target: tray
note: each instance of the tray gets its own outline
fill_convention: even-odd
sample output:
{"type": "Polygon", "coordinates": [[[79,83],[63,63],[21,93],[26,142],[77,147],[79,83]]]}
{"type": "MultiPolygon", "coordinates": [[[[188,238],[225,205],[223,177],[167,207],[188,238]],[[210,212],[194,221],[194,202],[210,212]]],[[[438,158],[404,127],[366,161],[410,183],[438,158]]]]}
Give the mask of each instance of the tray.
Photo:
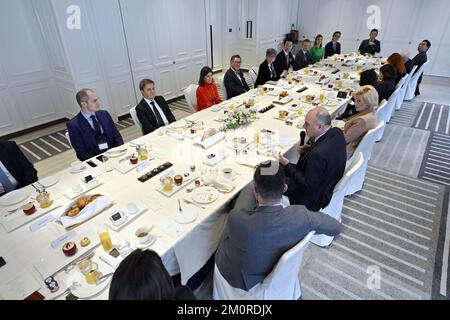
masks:
{"type": "MultiPolygon", "coordinates": [[[[199,176],[196,174],[190,173],[188,178],[183,176],[183,183],[179,186],[178,186],[174,184],[173,187],[172,191],[168,192],[163,190],[163,185],[161,184],[155,189],[167,197],[171,197],[172,196],[179,191],[185,187],[197,178],[199,176]]],[[[171,174],[170,176],[173,178],[173,177],[171,174]]]]}
{"type": "Polygon", "coordinates": [[[85,182],[81,182],[80,185],[82,189],[82,191],[78,193],[74,193],[72,189],[69,189],[64,192],[64,194],[69,200],[73,200],[78,197],[104,184],[103,183],[103,182],[97,179],[98,183],[96,184],[92,184],[90,183],[86,184],[85,182]]]}
{"type": "Polygon", "coordinates": [[[106,226],[112,230],[118,232],[133,221],[142,214],[147,211],[147,207],[144,203],[136,201],[135,203],[137,206],[138,210],[136,213],[132,214],[128,213],[127,209],[121,208],[119,208],[113,211],[108,212],[108,218],[105,223],[106,226]],[[122,224],[118,225],[114,225],[109,218],[109,214],[118,211],[122,211],[126,217],[126,219],[122,224]]]}

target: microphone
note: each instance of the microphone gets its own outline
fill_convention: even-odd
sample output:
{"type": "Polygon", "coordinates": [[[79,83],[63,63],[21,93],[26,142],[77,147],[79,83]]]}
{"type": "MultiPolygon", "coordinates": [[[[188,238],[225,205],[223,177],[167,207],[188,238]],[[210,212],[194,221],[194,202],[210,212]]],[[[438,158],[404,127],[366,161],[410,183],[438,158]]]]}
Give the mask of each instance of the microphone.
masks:
{"type": "Polygon", "coordinates": [[[303,146],[305,143],[306,132],[305,131],[301,131],[300,134],[300,146],[303,146]]]}

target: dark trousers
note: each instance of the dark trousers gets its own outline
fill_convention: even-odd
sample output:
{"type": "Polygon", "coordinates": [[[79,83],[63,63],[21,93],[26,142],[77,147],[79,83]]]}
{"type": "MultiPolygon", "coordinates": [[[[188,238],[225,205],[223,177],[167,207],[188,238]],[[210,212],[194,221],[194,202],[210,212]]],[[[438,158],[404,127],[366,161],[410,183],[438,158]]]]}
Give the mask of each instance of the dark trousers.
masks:
{"type": "MultiPolygon", "coordinates": [[[[214,253],[201,269],[198,271],[187,281],[186,286],[190,288],[192,290],[194,290],[200,286],[200,285],[211,270],[213,270],[215,259],[214,261],[215,251],[214,253]]],[[[181,274],[178,274],[171,277],[175,287],[180,286],[181,284],[181,274]]]]}

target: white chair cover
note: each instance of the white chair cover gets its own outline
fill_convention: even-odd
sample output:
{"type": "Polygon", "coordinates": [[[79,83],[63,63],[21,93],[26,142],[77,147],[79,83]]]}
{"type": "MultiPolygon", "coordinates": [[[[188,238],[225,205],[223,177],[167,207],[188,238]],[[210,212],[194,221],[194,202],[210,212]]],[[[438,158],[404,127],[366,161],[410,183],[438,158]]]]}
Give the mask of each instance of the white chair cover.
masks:
{"type": "MultiPolygon", "coordinates": [[[[335,187],[332,198],[328,206],[320,211],[324,213],[341,222],[341,214],[342,212],[345,194],[354,174],[358,171],[363,164],[364,160],[363,154],[360,152],[357,157],[353,157],[353,161],[351,165],[346,169],[344,175],[335,187]]],[[[325,247],[330,245],[334,238],[333,236],[328,236],[324,234],[319,234],[312,237],[311,242],[321,247],[325,247]]]]}
{"type": "Polygon", "coordinates": [[[388,115],[388,119],[387,123],[385,120],[386,125],[390,120],[392,116],[397,103],[397,98],[400,91],[400,88],[398,88],[392,93],[388,100],[386,108],[388,109],[386,111],[388,115]]]}
{"type": "Polygon", "coordinates": [[[426,67],[429,63],[430,62],[429,60],[423,64],[415,74],[413,74],[406,90],[405,98],[403,98],[407,101],[411,101],[415,96],[415,92],[417,85],[418,80],[422,74],[423,74],[426,67]]]}
{"type": "Polygon", "coordinates": [[[255,85],[257,78],[259,70],[259,67],[252,67],[249,71],[249,75],[253,83],[253,87],[255,87],[255,85]]]}
{"type": "Polygon", "coordinates": [[[197,102],[196,91],[198,87],[198,85],[196,84],[192,84],[188,86],[184,91],[185,98],[189,106],[193,112],[196,112],[197,108],[197,102]]]}
{"type": "Polygon", "coordinates": [[[368,163],[371,157],[372,150],[380,131],[385,126],[385,122],[381,121],[376,128],[369,130],[363,138],[358,146],[355,151],[353,155],[347,162],[347,167],[354,163],[354,157],[358,156],[361,152],[363,155],[363,163],[357,172],[355,172],[351,180],[345,193],[345,195],[350,195],[361,190],[363,186],[364,181],[368,163]]]}
{"type": "Polygon", "coordinates": [[[223,100],[227,100],[228,99],[227,97],[227,93],[224,83],[224,78],[223,76],[218,78],[218,83],[220,87],[220,89],[222,92],[222,96],[223,100]]]}
{"type": "Polygon", "coordinates": [[[137,107],[132,107],[134,108],[131,108],[129,112],[132,118],[132,119],[136,126],[138,126],[141,130],[142,132],[142,125],[139,120],[137,115],[136,108],[137,107]]]}
{"type": "MultiPolygon", "coordinates": [[[[376,115],[377,119],[379,122],[383,121],[386,123],[387,123],[389,116],[388,111],[389,113],[388,106],[388,102],[385,100],[383,100],[379,106],[376,111],[376,115]]],[[[378,136],[377,137],[376,142],[380,141],[384,133],[385,127],[385,125],[379,132],[378,136]]]]}
{"type": "Polygon", "coordinates": [[[402,83],[401,89],[398,95],[396,107],[395,109],[398,110],[400,110],[404,101],[405,96],[407,88],[412,77],[412,76],[417,68],[417,66],[414,66],[410,73],[405,75],[403,85],[402,83]]]}
{"type": "Polygon", "coordinates": [[[221,274],[217,266],[215,266],[214,275],[213,299],[218,300],[295,300],[300,298],[301,292],[299,277],[299,272],[305,248],[313,235],[314,230],[307,235],[292,248],[285,252],[281,257],[270,274],[266,277],[262,283],[258,284],[248,291],[230,286],[225,278],[221,274]]]}

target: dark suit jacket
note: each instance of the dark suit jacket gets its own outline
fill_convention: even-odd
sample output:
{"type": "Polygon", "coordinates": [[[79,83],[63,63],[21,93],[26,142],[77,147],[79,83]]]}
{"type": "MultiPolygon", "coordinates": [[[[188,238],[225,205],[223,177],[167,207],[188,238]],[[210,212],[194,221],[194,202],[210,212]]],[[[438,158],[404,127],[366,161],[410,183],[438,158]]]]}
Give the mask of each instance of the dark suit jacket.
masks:
{"type": "MultiPolygon", "coordinates": [[[[258,75],[255,83],[255,87],[260,86],[258,85],[263,85],[268,81],[276,81],[280,79],[278,72],[276,77],[271,77],[271,73],[267,61],[265,60],[259,67],[258,75]]],[[[276,70],[275,66],[273,64],[273,68],[276,70]]]]}
{"type": "Polygon", "coordinates": [[[263,281],[272,270],[282,255],[305,237],[310,231],[315,230],[317,234],[337,235],[341,230],[341,224],[334,219],[326,215],[309,211],[303,206],[291,206],[283,209],[282,206],[255,207],[250,205],[249,201],[239,201],[243,198],[249,199],[253,197],[251,188],[246,187],[242,190],[234,209],[229,214],[215,258],[216,264],[220,272],[230,285],[247,291],[263,281]],[[248,204],[238,205],[243,202],[248,204]]]}
{"type": "Polygon", "coordinates": [[[373,55],[376,53],[380,53],[381,49],[381,42],[376,39],[374,40],[375,46],[371,46],[369,45],[370,39],[365,39],[367,40],[363,40],[358,50],[361,54],[369,53],[369,54],[373,55]]]}
{"type": "Polygon", "coordinates": [[[344,135],[341,129],[337,128],[332,128],[314,144],[311,147],[307,153],[302,154],[297,164],[289,164],[285,167],[287,179],[288,189],[286,194],[289,198],[291,204],[302,204],[312,211],[318,211],[328,205],[332,197],[334,188],[337,183],[342,177],[345,170],[347,157],[346,152],[346,144],[344,135]]]}
{"type": "MultiPolygon", "coordinates": [[[[152,132],[160,127],[157,123],[156,117],[152,110],[151,106],[148,105],[144,98],[143,98],[136,107],[137,116],[142,125],[144,135],[148,134],[152,132]]],[[[159,106],[162,110],[170,124],[176,121],[176,120],[163,96],[156,96],[154,99],[159,106]]]]}
{"type": "Polygon", "coordinates": [[[383,82],[378,82],[378,83],[375,87],[378,93],[379,97],[379,104],[384,99],[388,100],[392,94],[395,90],[396,86],[396,83],[393,81],[381,81],[383,82]]]}
{"type": "Polygon", "coordinates": [[[325,49],[325,53],[324,58],[326,58],[334,55],[335,54],[341,54],[341,45],[338,41],[336,44],[336,49],[335,51],[333,47],[333,43],[331,40],[330,42],[326,44],[325,49]]]}
{"type": "Polygon", "coordinates": [[[227,95],[227,99],[230,99],[241,94],[246,92],[250,90],[250,89],[244,77],[243,72],[239,69],[238,73],[242,80],[242,83],[231,68],[229,68],[226,73],[224,77],[224,84],[226,89],[227,95]]]}
{"type": "MultiPolygon", "coordinates": [[[[417,68],[414,74],[416,73],[425,62],[427,62],[427,53],[425,52],[419,52],[412,60],[413,65],[417,65],[417,68]]],[[[422,78],[422,74],[418,82],[420,83],[422,78]]]]}
{"type": "Polygon", "coordinates": [[[290,65],[294,66],[293,61],[294,63],[294,58],[292,52],[289,52],[289,64],[287,64],[287,61],[286,56],[284,51],[282,50],[279,54],[278,53],[274,62],[274,65],[278,75],[281,75],[284,70],[289,70],[290,65]]]}
{"type": "Polygon", "coordinates": [[[34,167],[21,151],[15,142],[11,141],[0,141],[0,160],[6,168],[15,179],[18,183],[17,189],[19,189],[37,181],[38,180],[37,173],[36,169],[34,167]]]}
{"type": "MultiPolygon", "coordinates": [[[[74,148],[79,160],[83,161],[106,151],[107,150],[99,150],[98,146],[99,142],[94,130],[89,123],[80,112],[66,124],[67,126],[72,146],[74,148]]],[[[106,136],[109,148],[120,146],[124,144],[122,137],[116,127],[109,113],[104,110],[100,110],[95,113],[97,119],[104,131],[104,135],[106,136]]]]}
{"type": "Polygon", "coordinates": [[[408,59],[405,63],[406,72],[409,74],[411,74],[411,72],[413,68],[414,64],[413,66],[413,63],[411,59],[408,59]]]}
{"type": "Polygon", "coordinates": [[[303,50],[300,50],[297,54],[294,61],[293,66],[294,71],[296,71],[302,69],[306,67],[310,64],[312,64],[311,56],[310,55],[308,51],[305,55],[303,52],[303,50]]]}

